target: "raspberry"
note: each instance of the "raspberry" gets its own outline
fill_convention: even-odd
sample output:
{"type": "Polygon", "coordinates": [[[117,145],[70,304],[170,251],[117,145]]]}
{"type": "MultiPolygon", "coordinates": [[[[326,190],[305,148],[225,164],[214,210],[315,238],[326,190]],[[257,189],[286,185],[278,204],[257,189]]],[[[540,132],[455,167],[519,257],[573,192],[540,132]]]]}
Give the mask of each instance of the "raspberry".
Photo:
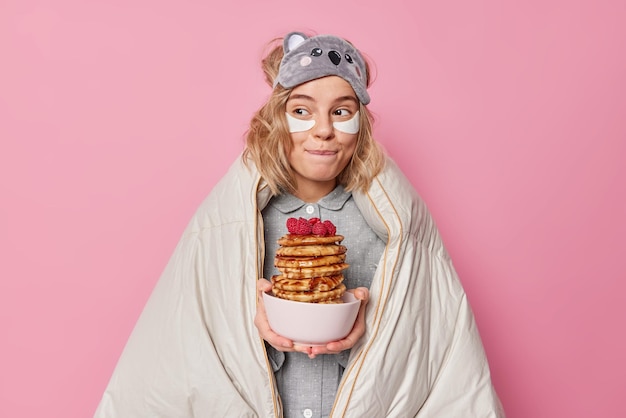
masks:
{"type": "Polygon", "coordinates": [[[311,234],[312,228],[309,222],[304,218],[300,217],[297,221],[296,227],[295,230],[295,234],[300,235],[306,235],[311,234]]]}
{"type": "Polygon", "coordinates": [[[328,230],[325,224],[321,222],[317,222],[319,223],[314,224],[312,228],[312,233],[316,235],[323,236],[324,236],[328,235],[328,230]]]}
{"type": "Polygon", "coordinates": [[[296,233],[297,219],[292,217],[290,218],[288,218],[286,222],[286,226],[290,234],[294,234],[296,233]]]}
{"type": "Polygon", "coordinates": [[[320,222],[320,218],[314,217],[312,219],[311,217],[308,221],[312,226],[315,225],[315,224],[320,222]]]}
{"type": "Polygon", "coordinates": [[[324,226],[325,226],[329,236],[330,234],[331,236],[336,234],[336,227],[330,220],[326,220],[322,222],[324,226]]]}

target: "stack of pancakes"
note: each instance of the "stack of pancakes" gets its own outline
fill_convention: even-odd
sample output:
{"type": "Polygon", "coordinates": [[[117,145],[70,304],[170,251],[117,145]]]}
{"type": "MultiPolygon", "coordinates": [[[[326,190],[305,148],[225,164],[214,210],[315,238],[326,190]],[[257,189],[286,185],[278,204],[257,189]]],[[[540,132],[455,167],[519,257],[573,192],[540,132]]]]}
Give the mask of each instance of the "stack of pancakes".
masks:
{"type": "Polygon", "coordinates": [[[282,273],[272,277],[272,292],[276,297],[295,301],[317,303],[341,303],[346,287],[343,283],[344,277],[342,273],[349,265],[344,262],[346,257],[346,247],[340,244],[345,237],[338,235],[325,236],[313,235],[302,235],[286,234],[278,240],[280,246],[276,252],[275,261],[275,266],[282,273]]]}

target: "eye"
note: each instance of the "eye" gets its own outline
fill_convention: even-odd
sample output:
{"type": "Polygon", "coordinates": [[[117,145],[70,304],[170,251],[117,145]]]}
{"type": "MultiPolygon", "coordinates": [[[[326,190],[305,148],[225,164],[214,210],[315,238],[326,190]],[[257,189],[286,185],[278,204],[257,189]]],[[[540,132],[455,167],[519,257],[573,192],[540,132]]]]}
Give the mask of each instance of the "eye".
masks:
{"type": "Polygon", "coordinates": [[[293,110],[293,112],[294,114],[300,116],[307,116],[311,114],[305,109],[301,108],[297,108],[293,110]]]}
{"type": "Polygon", "coordinates": [[[311,51],[311,55],[314,56],[321,56],[322,54],[322,49],[320,48],[313,48],[311,51]]]}
{"type": "Polygon", "coordinates": [[[334,111],[333,114],[337,116],[350,116],[351,112],[347,109],[338,109],[334,111]]]}
{"type": "Polygon", "coordinates": [[[352,64],[353,63],[353,59],[352,58],[349,54],[345,54],[345,58],[347,62],[352,64]]]}

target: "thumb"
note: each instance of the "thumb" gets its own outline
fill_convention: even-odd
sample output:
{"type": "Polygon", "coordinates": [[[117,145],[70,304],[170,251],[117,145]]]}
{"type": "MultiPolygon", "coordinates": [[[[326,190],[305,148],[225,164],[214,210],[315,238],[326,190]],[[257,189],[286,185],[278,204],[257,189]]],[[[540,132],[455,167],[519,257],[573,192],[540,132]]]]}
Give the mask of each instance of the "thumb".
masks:
{"type": "Polygon", "coordinates": [[[354,290],[354,296],[358,299],[366,303],[369,299],[369,291],[367,288],[363,287],[359,287],[354,290]]]}

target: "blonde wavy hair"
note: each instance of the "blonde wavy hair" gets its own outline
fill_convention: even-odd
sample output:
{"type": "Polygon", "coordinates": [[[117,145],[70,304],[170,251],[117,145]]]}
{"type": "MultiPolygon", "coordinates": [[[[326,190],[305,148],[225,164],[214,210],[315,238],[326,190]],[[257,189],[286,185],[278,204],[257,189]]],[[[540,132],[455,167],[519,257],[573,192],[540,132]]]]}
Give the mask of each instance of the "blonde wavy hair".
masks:
{"type": "MultiPolygon", "coordinates": [[[[275,196],[283,192],[295,193],[297,188],[294,172],[288,159],[292,144],[285,115],[286,106],[291,90],[278,85],[273,90],[268,100],[254,115],[246,135],[246,147],[243,153],[244,164],[252,160],[275,196]]],[[[383,150],[373,137],[372,132],[373,116],[366,106],[360,103],[360,128],[357,139],[357,145],[348,165],[338,176],[337,181],[348,191],[356,190],[364,192],[368,189],[373,179],[384,168],[385,156],[383,150]]],[[[278,73],[283,54],[282,39],[275,39],[268,44],[270,51],[262,60],[262,67],[267,82],[271,87],[278,73]]],[[[368,87],[370,82],[370,67],[366,61],[368,87]]]]}

